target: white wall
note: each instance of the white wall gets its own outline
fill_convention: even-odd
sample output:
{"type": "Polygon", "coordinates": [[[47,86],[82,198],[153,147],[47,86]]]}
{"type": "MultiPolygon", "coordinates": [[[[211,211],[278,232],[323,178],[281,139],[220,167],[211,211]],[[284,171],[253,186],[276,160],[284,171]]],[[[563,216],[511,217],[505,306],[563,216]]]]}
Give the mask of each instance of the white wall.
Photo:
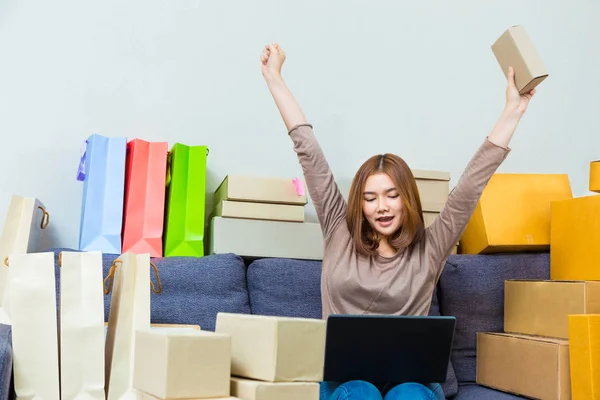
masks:
{"type": "MultiPolygon", "coordinates": [[[[600,2],[587,0],[390,1],[249,1],[133,0],[125,1],[40,0],[4,0],[0,2],[0,131],[1,139],[0,224],[12,193],[38,197],[48,206],[60,245],[77,247],[82,184],[75,179],[81,143],[90,133],[209,145],[209,192],[230,172],[293,177],[301,173],[292,145],[260,73],[259,54],[266,43],[277,40],[289,54],[283,74],[314,126],[337,178],[346,189],[356,169],[369,155],[392,151],[404,157],[412,168],[450,171],[453,186],[471,155],[492,128],[504,105],[505,80],[489,46],[509,25],[524,24],[551,75],[540,87],[512,142],[512,152],[499,172],[540,173],[569,173],[575,196],[587,195],[588,162],[600,157],[600,52],[600,2]]],[[[308,220],[314,220],[313,208],[308,207],[308,220]]]]}

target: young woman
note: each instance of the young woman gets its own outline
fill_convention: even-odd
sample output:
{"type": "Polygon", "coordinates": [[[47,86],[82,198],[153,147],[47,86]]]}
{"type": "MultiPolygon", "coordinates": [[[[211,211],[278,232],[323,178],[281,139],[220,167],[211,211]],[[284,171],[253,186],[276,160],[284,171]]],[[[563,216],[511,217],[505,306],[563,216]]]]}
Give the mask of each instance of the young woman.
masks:
{"type": "MultiPolygon", "coordinates": [[[[505,108],[494,128],[477,150],[451,193],[443,210],[431,226],[424,227],[420,199],[415,179],[406,163],[398,156],[391,154],[374,155],[362,165],[353,179],[347,204],[340,191],[324,155],[305,116],[281,77],[281,69],[286,55],[277,44],[268,44],[261,55],[263,76],[285,123],[304,173],[305,180],[323,232],[325,250],[322,265],[321,293],[324,320],[331,314],[365,314],[428,315],[433,292],[446,260],[459,240],[488,181],[509,153],[509,142],[535,91],[520,96],[516,88],[513,68],[509,71],[505,108]]],[[[321,383],[321,400],[371,399],[444,399],[440,384],[421,385],[416,383],[390,384],[380,387],[363,381],[321,383]]]]}

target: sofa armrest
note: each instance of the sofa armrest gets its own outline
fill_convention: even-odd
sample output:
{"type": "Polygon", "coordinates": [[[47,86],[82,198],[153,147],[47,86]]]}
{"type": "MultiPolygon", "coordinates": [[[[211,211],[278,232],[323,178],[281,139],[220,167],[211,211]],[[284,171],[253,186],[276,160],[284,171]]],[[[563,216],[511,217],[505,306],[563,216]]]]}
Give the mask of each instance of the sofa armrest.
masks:
{"type": "Polygon", "coordinates": [[[11,326],[2,324],[0,324],[0,400],[6,400],[14,397],[14,389],[12,385],[13,355],[12,346],[12,333],[11,326]]]}

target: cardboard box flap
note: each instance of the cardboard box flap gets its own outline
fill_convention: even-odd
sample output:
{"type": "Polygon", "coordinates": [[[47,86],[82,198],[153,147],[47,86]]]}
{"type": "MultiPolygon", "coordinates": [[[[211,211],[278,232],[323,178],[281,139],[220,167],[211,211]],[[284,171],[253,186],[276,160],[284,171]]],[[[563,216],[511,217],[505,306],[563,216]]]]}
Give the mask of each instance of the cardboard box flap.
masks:
{"type": "Polygon", "coordinates": [[[531,279],[507,279],[504,281],[509,282],[543,282],[552,283],[556,282],[565,283],[575,283],[582,284],[590,281],[582,280],[563,280],[559,279],[555,280],[551,280],[531,279]]]}
{"type": "Polygon", "coordinates": [[[569,341],[566,339],[555,338],[551,337],[530,335],[522,334],[511,333],[499,332],[477,332],[479,333],[489,335],[498,336],[506,338],[513,338],[517,340],[522,340],[535,342],[540,343],[546,343],[554,345],[568,345],[569,341]]]}
{"type": "Polygon", "coordinates": [[[413,174],[416,179],[432,180],[436,180],[449,181],[450,179],[450,173],[442,171],[424,170],[411,170],[413,174]]]}
{"type": "Polygon", "coordinates": [[[301,195],[297,193],[293,178],[286,178],[271,176],[258,176],[235,174],[229,174],[223,180],[215,191],[213,200],[215,204],[223,200],[231,200],[281,204],[288,204],[307,205],[307,192],[306,185],[302,179],[303,190],[301,195]]]}

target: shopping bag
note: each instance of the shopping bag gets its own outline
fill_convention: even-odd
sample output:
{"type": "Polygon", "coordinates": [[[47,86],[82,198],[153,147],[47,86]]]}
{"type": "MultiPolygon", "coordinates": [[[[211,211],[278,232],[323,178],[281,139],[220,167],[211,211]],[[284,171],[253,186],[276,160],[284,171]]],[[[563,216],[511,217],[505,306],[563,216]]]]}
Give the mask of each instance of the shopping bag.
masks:
{"type": "Polygon", "coordinates": [[[44,206],[39,200],[33,197],[27,197],[12,195],[6,215],[4,224],[0,238],[0,286],[0,323],[10,325],[9,288],[8,284],[10,269],[2,267],[8,256],[12,254],[23,254],[43,251],[49,247],[49,236],[46,231],[50,220],[49,215],[44,206]]]}
{"type": "Polygon", "coordinates": [[[164,216],[166,168],[168,148],[168,142],[149,142],[138,139],[134,139],[127,144],[126,174],[125,183],[125,200],[122,253],[131,252],[140,254],[149,253],[151,257],[161,257],[163,247],[162,238],[163,234],[164,216]]]}
{"type": "Polygon", "coordinates": [[[10,271],[9,291],[10,313],[12,321],[12,336],[14,387],[17,399],[40,400],[59,400],[59,363],[54,254],[53,252],[26,254],[11,254],[8,259],[8,267],[10,271]]]}
{"type": "Polygon", "coordinates": [[[60,316],[59,320],[60,328],[60,354],[61,400],[105,400],[104,370],[105,366],[104,353],[104,311],[102,254],[98,252],[62,252],[59,257],[60,273],[60,316]]]}
{"type": "MultiPolygon", "coordinates": [[[[137,330],[150,330],[150,269],[151,265],[149,253],[138,255],[131,253],[125,253],[115,260],[105,280],[105,294],[112,292],[106,337],[105,352],[105,391],[107,400],[135,399],[139,395],[133,387],[135,336],[137,330]]],[[[158,289],[152,285],[154,293],[160,293],[160,282],[157,268],[158,289]]]]}
{"type": "Polygon", "coordinates": [[[173,147],[168,157],[166,215],[165,225],[164,252],[164,257],[177,256],[204,256],[205,206],[206,184],[206,167],[208,151],[207,146],[189,146],[177,143],[173,147]]]}
{"type": "Polygon", "coordinates": [[[122,242],[122,226],[126,153],[126,137],[111,138],[94,134],[89,137],[81,162],[77,178],[83,181],[83,192],[79,239],[79,250],[86,251],[98,251],[111,254],[120,254],[122,242]]]}

